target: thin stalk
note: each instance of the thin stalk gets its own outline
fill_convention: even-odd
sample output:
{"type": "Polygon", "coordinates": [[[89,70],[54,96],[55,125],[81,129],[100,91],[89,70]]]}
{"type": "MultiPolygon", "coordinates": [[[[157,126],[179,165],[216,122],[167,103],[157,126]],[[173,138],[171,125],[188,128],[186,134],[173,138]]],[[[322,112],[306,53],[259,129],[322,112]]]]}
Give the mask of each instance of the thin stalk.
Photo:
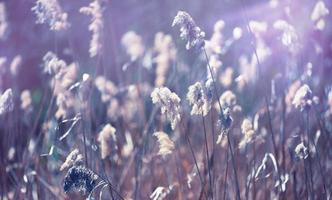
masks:
{"type": "MultiPolygon", "coordinates": [[[[97,152],[97,155],[96,155],[98,159],[100,162],[101,167],[102,171],[102,173],[105,178],[103,178],[103,181],[108,184],[112,183],[111,182],[108,177],[107,172],[106,174],[105,164],[104,160],[99,156],[101,155],[100,152],[97,152]]],[[[110,188],[110,193],[112,200],[114,200],[114,196],[112,190],[112,188],[110,188]]],[[[102,176],[100,175],[99,175],[100,177],[102,176]]]]}
{"type": "Polygon", "coordinates": [[[227,188],[227,183],[228,169],[228,153],[229,149],[227,149],[226,152],[226,167],[224,181],[224,191],[223,200],[227,199],[226,198],[227,188]]]}
{"type": "Polygon", "coordinates": [[[309,121],[310,116],[309,115],[309,111],[307,111],[307,117],[306,121],[307,119],[306,125],[307,123],[307,132],[308,140],[308,144],[310,144],[310,139],[313,144],[316,152],[317,152],[317,156],[319,168],[320,174],[322,178],[323,186],[325,195],[327,195],[327,191],[326,186],[325,177],[323,173],[323,169],[321,164],[320,153],[318,148],[317,147],[313,138],[310,134],[309,121]]]}
{"type": "Polygon", "coordinates": [[[110,189],[110,192],[112,200],[114,200],[114,197],[112,189],[110,189]]]}
{"type": "Polygon", "coordinates": [[[203,47],[203,49],[206,59],[209,70],[209,71],[211,75],[212,80],[215,92],[215,93],[217,100],[220,110],[220,111],[222,115],[222,110],[223,110],[220,102],[218,96],[218,92],[215,79],[213,74],[212,69],[210,65],[209,60],[205,47],[203,47]]]}
{"type": "MultiPolygon", "coordinates": [[[[236,187],[237,195],[237,199],[240,200],[240,192],[238,180],[236,167],[235,162],[234,156],[232,148],[232,145],[230,143],[230,139],[228,134],[227,133],[227,138],[229,145],[233,166],[234,173],[235,177],[236,187]]],[[[209,60],[205,47],[203,47],[203,49],[207,62],[207,63],[211,76],[214,87],[216,97],[218,94],[216,83],[211,66],[210,67],[209,60]]],[[[220,113],[223,114],[223,110],[221,104],[219,100],[219,98],[217,98],[217,101],[220,109],[220,113]]]]}
{"type": "Polygon", "coordinates": [[[322,179],[323,183],[324,192],[327,198],[328,192],[327,194],[326,182],[325,177],[323,173],[324,173],[322,166],[320,157],[320,153],[315,143],[314,142],[313,140],[314,146],[314,147],[317,153],[317,157],[318,161],[319,169],[322,179]]]}
{"type": "MultiPolygon", "coordinates": [[[[327,146],[331,146],[331,140],[332,142],[330,135],[330,133],[326,130],[324,126],[324,122],[322,120],[318,111],[314,106],[313,109],[318,122],[318,125],[323,134],[326,137],[327,145],[325,146],[329,147],[327,146]]],[[[330,153],[327,153],[327,154],[331,159],[330,153]]],[[[326,149],[328,149],[327,147],[326,149]]]]}
{"type": "Polygon", "coordinates": [[[314,189],[313,176],[312,163],[310,149],[310,141],[309,137],[310,139],[309,117],[309,113],[307,110],[306,117],[306,128],[307,138],[308,136],[307,141],[308,139],[307,144],[307,146],[309,150],[308,153],[309,170],[310,178],[310,182],[309,186],[311,187],[311,199],[315,199],[313,198],[314,196],[314,189]]]}
{"type": "Polygon", "coordinates": [[[215,168],[213,167],[215,160],[215,140],[214,123],[214,119],[212,111],[211,113],[210,111],[211,115],[211,121],[212,137],[213,144],[212,147],[212,162],[211,160],[212,166],[212,191],[213,195],[215,190],[216,192],[215,183],[215,176],[216,178],[215,168]]]}
{"type": "Polygon", "coordinates": [[[85,131],[83,131],[83,136],[84,148],[85,162],[86,167],[88,168],[88,158],[87,154],[86,141],[85,131]]]}
{"type": "Polygon", "coordinates": [[[265,102],[267,110],[268,118],[269,130],[270,128],[272,142],[275,156],[276,158],[276,163],[277,171],[279,178],[280,183],[282,183],[280,173],[280,168],[278,162],[279,164],[278,160],[279,162],[278,152],[276,143],[275,136],[272,125],[272,118],[270,112],[267,98],[265,98],[265,102]]]}
{"type": "MultiPolygon", "coordinates": [[[[264,92],[264,97],[266,109],[267,109],[269,125],[269,129],[270,129],[273,146],[274,151],[276,159],[277,172],[279,180],[279,183],[283,183],[282,182],[280,174],[280,171],[278,155],[277,148],[275,140],[275,135],[272,126],[272,119],[270,114],[267,96],[266,96],[264,92]]],[[[261,74],[262,76],[261,69],[261,65],[253,39],[252,40],[251,45],[254,52],[255,57],[257,61],[258,71],[258,78],[261,74]]],[[[253,38],[254,35],[248,22],[248,18],[244,8],[243,1],[241,1],[242,11],[243,9],[244,18],[248,31],[253,38]]],[[[284,198],[284,194],[282,198],[283,200],[284,198]]]]}
{"type": "MultiPolygon", "coordinates": [[[[305,158],[303,158],[303,163],[304,171],[305,179],[306,193],[305,191],[306,195],[306,199],[308,200],[309,199],[309,195],[311,190],[310,185],[308,179],[308,172],[305,158]]],[[[305,140],[305,133],[302,133],[301,136],[301,142],[307,147],[308,147],[305,140]]]]}
{"type": "Polygon", "coordinates": [[[297,189],[297,184],[296,171],[295,170],[292,172],[293,176],[293,183],[294,181],[293,186],[293,191],[294,199],[297,200],[298,200],[297,189]]]}
{"type": "MultiPolygon", "coordinates": [[[[253,166],[255,170],[256,164],[256,150],[255,139],[253,142],[253,163],[254,161],[253,166]]],[[[253,200],[257,199],[256,198],[256,184],[254,176],[252,174],[253,178],[252,176],[253,182],[253,195],[252,193],[253,198],[252,196],[253,200]]]]}
{"type": "Polygon", "coordinates": [[[211,196],[213,200],[212,186],[212,182],[210,170],[209,157],[208,143],[207,140],[206,128],[205,123],[205,118],[203,114],[203,111],[202,114],[202,119],[204,130],[205,143],[206,153],[207,164],[209,179],[210,188],[208,194],[211,193],[212,196],[211,196]]]}
{"type": "Polygon", "coordinates": [[[265,190],[264,195],[264,199],[271,199],[271,197],[269,197],[270,192],[267,188],[267,178],[264,178],[264,192],[265,190]]]}
{"type": "Polygon", "coordinates": [[[305,173],[305,179],[306,191],[307,195],[305,196],[307,196],[307,200],[309,199],[310,188],[308,178],[308,174],[307,170],[308,172],[305,161],[304,159],[303,162],[305,173]]]}
{"type": "Polygon", "coordinates": [[[325,195],[328,195],[326,186],[326,182],[323,169],[321,162],[320,154],[319,150],[316,145],[312,137],[311,138],[311,139],[313,143],[315,149],[317,153],[317,156],[319,168],[320,173],[322,178],[324,191],[325,195]]]}
{"type": "Polygon", "coordinates": [[[239,185],[238,180],[236,165],[235,161],[234,156],[232,145],[228,134],[230,133],[227,133],[227,138],[229,146],[229,151],[230,149],[232,163],[234,171],[235,180],[236,188],[237,200],[241,200],[240,193],[239,185]]]}
{"type": "Polygon", "coordinates": [[[126,163],[124,169],[122,170],[120,178],[117,180],[119,180],[117,186],[118,184],[117,189],[118,190],[120,190],[122,187],[124,180],[125,182],[126,176],[130,173],[128,173],[131,168],[131,167],[133,164],[135,157],[137,153],[137,149],[134,150],[133,150],[131,155],[127,162],[126,163]]]}
{"type": "MultiPolygon", "coordinates": [[[[283,171],[286,171],[286,166],[285,143],[285,133],[286,117],[286,108],[285,95],[283,92],[282,97],[282,106],[281,123],[280,132],[282,148],[282,167],[283,171]]],[[[287,190],[287,187],[286,188],[287,190]]]]}
{"type": "Polygon", "coordinates": [[[99,177],[100,178],[105,182],[107,182],[110,189],[110,192],[113,198],[113,192],[122,200],[124,200],[124,196],[123,198],[122,196],[111,183],[110,181],[104,178],[96,173],[99,177]]]}
{"type": "MultiPolygon", "coordinates": [[[[249,195],[249,191],[252,178],[251,175],[250,176],[249,182],[245,184],[245,199],[248,199],[249,195]]],[[[248,157],[246,156],[246,176],[248,179],[248,174],[252,174],[250,172],[249,166],[250,164],[250,161],[248,157]]],[[[245,155],[249,155],[248,154],[248,145],[246,145],[245,148],[245,155]]]]}
{"type": "MultiPolygon", "coordinates": [[[[176,148],[176,150],[174,151],[176,151],[173,156],[173,159],[176,166],[176,169],[178,181],[180,183],[182,182],[182,178],[181,173],[179,167],[180,166],[181,166],[180,160],[179,157],[179,153],[180,155],[178,148],[176,148]]],[[[179,191],[177,197],[178,195],[178,199],[182,199],[183,189],[182,184],[179,184],[179,191]]]]}
{"type": "Polygon", "coordinates": [[[188,145],[191,152],[192,156],[194,160],[195,165],[197,170],[197,174],[198,173],[201,184],[202,189],[203,187],[204,194],[206,199],[208,199],[207,196],[206,191],[205,193],[203,186],[204,188],[205,183],[204,185],[203,179],[200,172],[197,161],[196,157],[191,144],[190,139],[186,131],[185,132],[185,128],[184,125],[180,122],[182,126],[187,142],[188,145]]]}
{"type": "MultiPolygon", "coordinates": [[[[82,133],[83,137],[84,148],[84,152],[85,160],[84,158],[85,162],[85,165],[88,169],[88,160],[87,151],[86,138],[85,123],[82,123],[83,135],[82,133]]],[[[86,117],[85,115],[84,118],[83,122],[85,121],[86,117]]],[[[83,113],[85,113],[84,111],[83,113]]]]}
{"type": "Polygon", "coordinates": [[[144,128],[142,136],[143,140],[142,144],[138,147],[136,158],[133,158],[138,160],[138,162],[136,162],[135,173],[135,186],[134,199],[137,199],[138,191],[139,189],[140,173],[142,165],[142,159],[138,159],[144,157],[145,153],[145,147],[148,146],[148,140],[149,134],[148,136],[148,131],[153,122],[154,116],[156,115],[157,111],[157,107],[154,107],[150,115],[149,119],[146,124],[144,128]]]}
{"type": "MultiPolygon", "coordinates": [[[[32,138],[33,134],[37,129],[39,120],[42,118],[42,114],[44,105],[46,105],[47,97],[45,93],[47,92],[47,88],[45,88],[43,97],[42,102],[37,115],[36,120],[30,133],[28,136],[28,141],[32,138]]],[[[50,118],[51,111],[55,98],[54,91],[55,93],[55,81],[54,79],[51,79],[52,88],[51,93],[51,98],[49,104],[49,105],[46,109],[46,116],[44,120],[43,118],[43,122],[50,118]]],[[[25,156],[22,162],[23,162],[23,166],[25,166],[27,167],[31,164],[27,164],[33,161],[33,159],[30,159],[33,154],[29,156],[25,156]]],[[[36,139],[36,144],[38,144],[42,141],[44,134],[39,134],[36,139]]],[[[33,152],[36,153],[36,148],[39,146],[35,144],[33,152]]],[[[24,156],[27,149],[26,149],[23,153],[24,156]]]]}
{"type": "Polygon", "coordinates": [[[139,186],[140,182],[140,171],[142,167],[142,161],[140,161],[139,157],[143,158],[144,154],[144,146],[143,146],[146,142],[147,138],[147,136],[145,136],[144,139],[142,147],[139,149],[135,159],[138,159],[138,162],[136,162],[135,173],[135,182],[134,199],[136,200],[137,198],[137,197],[139,190],[140,184],[139,186]]]}

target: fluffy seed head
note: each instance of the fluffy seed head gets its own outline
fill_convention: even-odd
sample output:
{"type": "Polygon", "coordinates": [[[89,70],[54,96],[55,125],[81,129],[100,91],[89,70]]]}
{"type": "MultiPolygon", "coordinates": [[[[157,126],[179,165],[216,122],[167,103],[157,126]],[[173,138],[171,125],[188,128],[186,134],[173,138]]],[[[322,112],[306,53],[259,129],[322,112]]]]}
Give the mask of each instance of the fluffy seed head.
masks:
{"type": "Polygon", "coordinates": [[[326,22],[325,21],[324,17],[329,14],[329,10],[328,9],[323,1],[318,1],[315,6],[311,14],[311,19],[315,24],[315,28],[319,30],[323,30],[325,27],[326,22]]]}
{"type": "Polygon", "coordinates": [[[82,154],[80,154],[78,149],[74,149],[67,157],[64,163],[61,165],[60,170],[61,171],[62,171],[71,167],[75,165],[81,165],[83,162],[83,158],[82,154]]]}
{"type": "Polygon", "coordinates": [[[254,135],[254,131],[253,126],[250,120],[248,119],[244,119],[241,126],[241,131],[243,135],[243,137],[239,144],[239,148],[242,149],[246,146],[246,144],[250,143],[252,140],[254,135]]]}
{"type": "Polygon", "coordinates": [[[22,56],[18,55],[14,57],[10,65],[10,71],[13,76],[16,76],[17,75],[19,70],[22,63],[22,56]]]}
{"type": "Polygon", "coordinates": [[[219,98],[222,107],[232,107],[236,105],[236,96],[232,91],[228,90],[224,92],[220,97],[220,100],[219,98]]]}
{"type": "Polygon", "coordinates": [[[301,143],[297,145],[295,149],[295,152],[298,157],[298,158],[302,159],[306,159],[308,156],[308,148],[302,143],[301,143]]]}
{"type": "Polygon", "coordinates": [[[6,10],[5,4],[6,3],[2,2],[0,4],[0,40],[2,40],[6,39],[8,34],[7,35],[8,31],[8,26],[6,10]]]}
{"type": "Polygon", "coordinates": [[[52,52],[48,52],[44,55],[43,60],[43,68],[44,73],[46,73],[50,75],[55,75],[56,78],[59,78],[62,74],[63,70],[66,66],[66,62],[60,59],[52,52]]]}
{"type": "Polygon", "coordinates": [[[90,57],[94,57],[102,54],[103,42],[102,40],[103,36],[104,25],[103,16],[103,9],[100,3],[100,0],[95,0],[88,5],[90,6],[80,8],[80,12],[86,15],[92,16],[91,17],[91,21],[88,28],[92,33],[92,38],[90,41],[90,47],[89,49],[90,57]]]}
{"type": "Polygon", "coordinates": [[[206,82],[205,86],[202,82],[197,82],[189,87],[188,89],[187,98],[189,102],[190,105],[192,105],[191,115],[201,115],[206,116],[210,110],[211,109],[212,95],[212,80],[210,79],[206,82]]]}
{"type": "Polygon", "coordinates": [[[257,21],[251,20],[249,23],[249,25],[251,29],[255,36],[259,38],[261,34],[267,31],[267,26],[268,26],[266,22],[262,21],[257,21]]]}
{"type": "Polygon", "coordinates": [[[166,114],[167,119],[170,120],[173,131],[180,120],[181,119],[180,112],[180,103],[181,99],[177,96],[177,94],[172,92],[166,87],[163,87],[159,88],[155,88],[151,94],[152,102],[161,106],[161,112],[162,114],[166,114]]]}
{"type": "Polygon", "coordinates": [[[234,72],[233,68],[229,67],[227,67],[222,74],[221,74],[219,78],[219,82],[226,88],[229,88],[233,82],[233,78],[234,72]]]}
{"type": "Polygon", "coordinates": [[[122,36],[121,43],[125,48],[127,53],[130,57],[131,59],[131,61],[133,61],[143,56],[145,49],[144,45],[143,44],[141,36],[140,36],[133,31],[130,31],[126,33],[122,36]]]}
{"type": "MultiPolygon", "coordinates": [[[[214,26],[214,30],[210,39],[211,40],[206,41],[206,49],[208,53],[208,54],[212,54],[210,59],[210,63],[213,55],[218,55],[222,53],[224,45],[224,39],[223,30],[225,26],[225,22],[222,20],[220,20],[216,22],[214,26]]],[[[211,62],[210,64],[211,66],[211,62]]]]}
{"type": "Polygon", "coordinates": [[[109,155],[111,154],[111,150],[113,149],[115,150],[117,149],[116,140],[116,134],[115,136],[116,129],[110,124],[106,124],[108,125],[105,125],[101,132],[100,132],[98,137],[98,141],[100,144],[101,154],[101,158],[104,159],[109,155]]]}
{"type": "Polygon", "coordinates": [[[177,51],[173,42],[173,40],[171,36],[163,33],[162,32],[158,32],[155,37],[154,44],[154,50],[157,54],[157,55],[154,59],[154,60],[156,64],[156,75],[155,84],[158,88],[164,85],[166,81],[168,72],[171,65],[175,60],[176,58],[176,53],[177,51]]]}
{"type": "Polygon", "coordinates": [[[287,47],[291,53],[292,52],[295,53],[299,48],[299,40],[298,36],[294,27],[286,21],[284,20],[277,20],[273,25],[274,28],[278,30],[282,31],[281,40],[283,45],[287,47]]]}
{"type": "Polygon", "coordinates": [[[114,83],[108,80],[104,77],[102,76],[98,76],[95,80],[95,84],[97,88],[101,94],[101,98],[102,102],[106,102],[104,103],[110,102],[110,101],[116,94],[118,90],[114,83]]]}
{"type": "Polygon", "coordinates": [[[57,0],[37,0],[35,6],[30,9],[36,14],[37,18],[36,24],[43,24],[45,23],[49,25],[51,31],[52,30],[57,31],[64,30],[68,29],[70,26],[69,22],[67,20],[68,14],[62,11],[62,9],[59,4],[57,0]]]}
{"type": "Polygon", "coordinates": [[[308,85],[304,84],[303,86],[299,88],[296,92],[293,100],[292,103],[295,107],[296,108],[300,108],[302,112],[305,109],[309,109],[312,103],[312,92],[308,85]]]}
{"type": "Polygon", "coordinates": [[[9,112],[13,111],[14,107],[13,94],[12,89],[8,88],[10,89],[8,89],[1,95],[0,100],[0,115],[2,115],[8,112],[9,112]]]}
{"type": "Polygon", "coordinates": [[[293,105],[293,100],[297,91],[301,86],[301,82],[298,80],[294,82],[289,86],[287,93],[285,97],[285,101],[288,108],[288,112],[290,109],[293,105]]]}
{"type": "Polygon", "coordinates": [[[231,126],[233,121],[232,117],[231,116],[230,110],[227,106],[225,109],[223,109],[219,115],[218,126],[220,127],[221,131],[219,135],[218,136],[216,144],[217,142],[217,144],[221,143],[222,140],[224,135],[225,135],[231,126]]]}
{"type": "Polygon", "coordinates": [[[96,184],[98,177],[94,172],[89,169],[88,169],[83,166],[72,166],[68,171],[64,179],[63,188],[66,193],[73,192],[79,192],[84,195],[88,195],[92,191],[96,184]]]}
{"type": "Polygon", "coordinates": [[[188,50],[192,48],[199,49],[203,47],[204,47],[205,42],[204,41],[205,34],[195,23],[191,16],[186,12],[182,11],[178,11],[178,12],[173,21],[172,26],[180,26],[180,32],[181,32],[180,36],[183,40],[187,40],[186,49],[188,50]]]}
{"type": "Polygon", "coordinates": [[[174,143],[165,132],[156,132],[153,134],[156,138],[157,137],[159,145],[159,150],[158,155],[165,156],[169,154],[171,154],[175,147],[174,143]]]}
{"type": "Polygon", "coordinates": [[[320,19],[320,18],[325,16],[329,14],[329,11],[327,7],[326,7],[324,2],[322,1],[318,1],[315,5],[315,6],[311,14],[311,17],[310,17],[312,21],[316,21],[320,19]]]}

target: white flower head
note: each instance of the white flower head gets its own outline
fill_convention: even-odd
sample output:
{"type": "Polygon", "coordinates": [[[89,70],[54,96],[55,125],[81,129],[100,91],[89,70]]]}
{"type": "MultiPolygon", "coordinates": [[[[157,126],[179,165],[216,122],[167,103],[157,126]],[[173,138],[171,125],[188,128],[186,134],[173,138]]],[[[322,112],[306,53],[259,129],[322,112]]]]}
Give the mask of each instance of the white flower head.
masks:
{"type": "Polygon", "coordinates": [[[10,71],[13,76],[16,76],[17,75],[21,65],[22,65],[22,56],[18,55],[14,57],[10,65],[10,71]]]}
{"type": "Polygon", "coordinates": [[[142,40],[142,37],[137,34],[137,33],[133,31],[129,31],[122,36],[121,43],[125,48],[127,53],[130,57],[131,61],[134,61],[139,58],[143,56],[145,49],[145,47],[142,40]]]}
{"type": "Polygon", "coordinates": [[[176,26],[176,25],[180,26],[180,32],[181,32],[180,36],[183,40],[187,40],[186,49],[188,50],[192,48],[200,49],[200,48],[204,47],[205,42],[204,41],[205,33],[197,26],[195,22],[190,15],[186,12],[182,11],[178,11],[178,12],[173,21],[172,26],[176,26]]]}
{"type": "Polygon", "coordinates": [[[249,26],[251,30],[255,36],[256,38],[260,38],[262,34],[266,32],[268,27],[268,24],[267,23],[263,21],[258,21],[252,20],[249,22],[249,26]]]}
{"type": "Polygon", "coordinates": [[[201,115],[206,116],[210,110],[211,109],[212,97],[212,80],[210,79],[206,82],[205,86],[202,82],[197,82],[189,87],[188,89],[187,98],[189,102],[190,105],[192,105],[191,115],[201,115]]]}
{"type": "Polygon", "coordinates": [[[156,132],[153,134],[156,138],[157,137],[159,145],[159,150],[158,155],[165,156],[172,153],[175,148],[175,144],[174,143],[165,132],[158,131],[160,132],[156,132]]]}
{"type": "Polygon", "coordinates": [[[74,149],[74,150],[70,152],[66,158],[65,162],[61,165],[60,170],[61,171],[62,171],[71,167],[75,165],[81,165],[83,162],[83,158],[82,153],[81,155],[78,149],[74,149]]]}
{"type": "Polygon", "coordinates": [[[235,27],[233,30],[233,39],[235,40],[239,40],[242,36],[243,32],[242,34],[242,29],[239,27],[235,27]]]}
{"type": "Polygon", "coordinates": [[[42,65],[44,73],[46,73],[50,75],[55,76],[55,78],[60,78],[63,72],[64,68],[66,68],[67,64],[62,60],[57,57],[57,55],[52,52],[48,52],[44,55],[43,60],[43,65],[42,65]]]}
{"type": "Polygon", "coordinates": [[[103,36],[104,25],[103,16],[103,8],[99,0],[95,0],[88,5],[90,6],[80,8],[80,12],[86,15],[92,16],[91,17],[91,21],[88,28],[92,33],[92,38],[90,41],[90,50],[89,48],[90,57],[94,57],[102,54],[103,42],[102,40],[103,36]]]}
{"type": "Polygon", "coordinates": [[[172,38],[171,35],[168,35],[161,32],[159,32],[155,35],[154,46],[154,50],[157,54],[155,58],[153,60],[156,64],[156,69],[155,71],[156,75],[155,84],[158,88],[164,85],[167,79],[167,76],[169,69],[176,58],[177,51],[176,49],[172,38]]]}
{"type": "Polygon", "coordinates": [[[220,96],[220,100],[219,98],[222,107],[229,107],[231,108],[235,106],[237,101],[236,96],[231,90],[227,90],[220,96]]]}
{"type": "Polygon", "coordinates": [[[104,159],[109,155],[110,155],[112,150],[116,151],[118,148],[117,146],[116,130],[111,124],[108,124],[104,126],[102,130],[99,134],[98,138],[98,142],[100,143],[101,154],[101,158],[104,159]]]}
{"type": "Polygon", "coordinates": [[[110,102],[113,97],[115,96],[118,91],[117,87],[116,86],[113,82],[108,80],[104,77],[102,76],[98,76],[95,80],[95,85],[101,94],[101,98],[102,102],[110,102]]]}
{"type": "Polygon", "coordinates": [[[243,137],[240,142],[239,144],[239,148],[242,149],[249,143],[251,142],[254,136],[255,131],[254,131],[252,122],[248,119],[247,118],[243,120],[241,127],[241,131],[243,135],[243,137]]]}
{"type": "Polygon", "coordinates": [[[69,22],[67,21],[68,15],[67,13],[63,12],[57,0],[37,0],[35,6],[30,9],[36,14],[37,18],[36,24],[43,24],[45,23],[49,25],[50,29],[51,30],[56,31],[65,30],[69,28],[70,26],[69,22]]]}
{"type": "Polygon", "coordinates": [[[328,9],[323,1],[318,1],[315,6],[311,14],[311,19],[315,24],[315,28],[319,30],[323,30],[325,27],[325,21],[324,17],[329,14],[329,10],[328,9]]]}
{"type": "Polygon", "coordinates": [[[181,99],[177,96],[177,94],[172,92],[166,87],[163,87],[159,88],[155,88],[151,94],[152,102],[161,106],[161,112],[162,114],[166,114],[167,119],[170,120],[173,131],[180,120],[181,119],[180,112],[180,103],[181,99]]]}
{"type": "Polygon", "coordinates": [[[8,88],[10,89],[8,89],[1,95],[0,100],[0,115],[2,115],[9,112],[13,111],[14,108],[13,93],[12,89],[8,88]]]}
{"type": "Polygon", "coordinates": [[[316,21],[325,16],[329,14],[329,10],[328,9],[323,1],[317,1],[317,3],[316,3],[314,8],[311,14],[311,17],[310,17],[312,21],[316,21]]]}
{"type": "Polygon", "coordinates": [[[299,43],[299,39],[295,29],[293,26],[284,20],[276,20],[278,21],[274,22],[273,27],[277,30],[278,30],[282,31],[281,40],[283,45],[287,47],[290,51],[296,53],[299,48],[300,44],[299,43]]]}
{"type": "Polygon", "coordinates": [[[0,2],[0,40],[3,40],[7,38],[8,32],[8,24],[6,11],[6,7],[4,2],[0,2]]]}
{"type": "Polygon", "coordinates": [[[292,103],[295,107],[296,108],[300,108],[302,112],[305,109],[309,109],[312,104],[312,92],[308,85],[304,84],[303,86],[299,88],[296,92],[293,100],[292,103]]]}
{"type": "Polygon", "coordinates": [[[298,144],[295,149],[295,152],[297,156],[301,159],[306,159],[308,156],[308,152],[309,152],[307,147],[303,144],[303,142],[299,144],[298,144]]]}
{"type": "Polygon", "coordinates": [[[218,20],[214,25],[214,29],[211,37],[210,40],[206,41],[206,49],[208,54],[212,54],[211,57],[212,59],[212,55],[217,54],[217,55],[222,53],[223,52],[224,44],[224,39],[223,30],[225,26],[225,22],[222,20],[218,20]]]}
{"type": "Polygon", "coordinates": [[[218,136],[216,143],[219,144],[222,142],[222,138],[223,140],[225,133],[226,135],[228,131],[232,124],[233,120],[231,116],[230,109],[231,108],[227,107],[225,109],[224,107],[222,111],[220,111],[218,122],[218,125],[221,129],[221,131],[219,135],[218,136]]]}
{"type": "Polygon", "coordinates": [[[72,166],[68,171],[63,181],[63,188],[66,194],[67,193],[75,192],[86,196],[90,194],[93,190],[97,184],[98,175],[97,175],[91,170],[83,166],[72,166]]]}

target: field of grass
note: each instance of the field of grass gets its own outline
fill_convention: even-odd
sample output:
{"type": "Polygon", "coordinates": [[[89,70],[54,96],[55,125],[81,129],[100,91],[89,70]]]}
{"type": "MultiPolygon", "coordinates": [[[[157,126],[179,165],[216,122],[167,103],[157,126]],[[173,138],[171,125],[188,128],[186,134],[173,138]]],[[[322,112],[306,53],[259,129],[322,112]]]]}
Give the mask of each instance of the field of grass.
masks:
{"type": "Polygon", "coordinates": [[[76,1],[54,0],[6,0],[0,2],[0,200],[35,199],[61,199],[184,200],[190,199],[223,200],[285,199],[332,200],[332,19],[331,14],[332,2],[325,0],[205,0],[180,1],[172,0],[88,0],[76,1]]]}

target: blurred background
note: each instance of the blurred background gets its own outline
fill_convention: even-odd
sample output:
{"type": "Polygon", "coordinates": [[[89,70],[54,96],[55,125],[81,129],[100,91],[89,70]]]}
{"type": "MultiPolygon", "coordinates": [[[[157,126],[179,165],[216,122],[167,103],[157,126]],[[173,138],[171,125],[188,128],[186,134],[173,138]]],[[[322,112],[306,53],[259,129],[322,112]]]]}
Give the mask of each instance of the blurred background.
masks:
{"type": "MultiPolygon", "coordinates": [[[[242,27],[244,37],[248,37],[241,9],[245,7],[249,20],[265,21],[271,25],[278,19],[288,20],[300,31],[303,36],[301,43],[305,48],[303,57],[312,56],[313,47],[312,40],[320,44],[325,59],[331,55],[331,24],[327,23],[324,32],[314,31],[311,26],[310,13],[316,1],[290,1],[284,0],[266,1],[214,1],[210,0],[204,1],[177,1],[167,0],[113,1],[104,1],[104,21],[105,25],[103,43],[103,65],[107,75],[117,81],[114,71],[122,66],[125,61],[121,44],[121,39],[124,33],[132,30],[141,36],[147,47],[153,44],[155,34],[160,31],[176,36],[178,32],[171,27],[172,21],[178,10],[183,10],[189,12],[200,27],[206,32],[207,38],[211,37],[214,24],[220,19],[224,20],[227,28],[223,30],[226,37],[231,35],[234,27],[242,27]],[[311,39],[303,39],[307,37],[311,39]]],[[[89,1],[79,1],[59,2],[64,11],[68,13],[68,19],[71,25],[67,32],[53,32],[45,25],[35,23],[36,17],[31,10],[36,1],[30,0],[11,0],[3,2],[6,8],[6,14],[9,25],[6,39],[1,41],[0,56],[7,56],[9,61],[16,55],[21,55],[23,60],[18,83],[21,88],[30,87],[38,87],[41,80],[37,73],[43,56],[47,51],[51,50],[61,55],[66,61],[73,61],[74,53],[83,69],[94,68],[95,61],[90,59],[88,49],[91,35],[88,28],[90,18],[79,12],[79,8],[88,5],[89,1]]],[[[269,31],[263,35],[268,44],[275,46],[278,42],[276,33],[269,31]]],[[[236,48],[244,51],[248,49],[248,44],[236,48]]],[[[331,60],[326,60],[325,68],[331,68],[331,60]]],[[[327,9],[331,7],[331,2],[325,2],[327,9]]],[[[179,38],[175,37],[176,43],[180,42],[179,38]]],[[[327,22],[331,17],[327,16],[327,22]]],[[[330,73],[321,73],[326,75],[330,73]]]]}

